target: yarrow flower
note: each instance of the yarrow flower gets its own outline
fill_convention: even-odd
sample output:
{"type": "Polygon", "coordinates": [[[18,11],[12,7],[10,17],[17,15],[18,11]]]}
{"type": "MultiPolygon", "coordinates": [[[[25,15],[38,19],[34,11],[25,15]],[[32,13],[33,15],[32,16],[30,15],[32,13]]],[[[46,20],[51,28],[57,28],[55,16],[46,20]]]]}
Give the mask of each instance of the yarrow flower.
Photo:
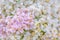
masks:
{"type": "Polygon", "coordinates": [[[7,28],[8,26],[11,30],[12,28],[12,32],[13,30],[18,31],[22,33],[25,31],[23,30],[28,30],[32,28],[33,28],[34,23],[33,25],[34,21],[33,20],[33,16],[31,12],[30,13],[28,9],[20,9],[18,10],[17,11],[17,12],[13,18],[12,17],[11,22],[8,23],[7,28]]]}
{"type": "Polygon", "coordinates": [[[0,19],[0,37],[6,37],[6,31],[5,29],[6,25],[6,21],[5,23],[4,19],[0,19]]]}
{"type": "Polygon", "coordinates": [[[9,35],[9,34],[16,33],[16,32],[23,33],[25,29],[26,30],[29,30],[33,28],[34,26],[34,22],[33,18],[34,20],[34,15],[27,9],[21,9],[17,10],[15,15],[11,18],[12,17],[8,16],[4,19],[0,20],[0,37],[4,36],[2,37],[6,36],[5,37],[9,35]]]}

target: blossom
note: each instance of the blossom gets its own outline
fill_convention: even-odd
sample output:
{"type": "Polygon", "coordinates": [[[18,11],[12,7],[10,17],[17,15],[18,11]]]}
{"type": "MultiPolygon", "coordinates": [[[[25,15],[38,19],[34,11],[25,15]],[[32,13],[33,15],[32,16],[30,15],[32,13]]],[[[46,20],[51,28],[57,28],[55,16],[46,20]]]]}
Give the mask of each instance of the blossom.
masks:
{"type": "Polygon", "coordinates": [[[28,9],[20,9],[18,10],[17,11],[17,12],[11,20],[12,21],[8,23],[7,26],[8,27],[11,29],[16,30],[14,31],[18,31],[22,33],[25,31],[23,30],[28,30],[32,28],[33,28],[34,23],[33,25],[34,21],[32,20],[34,19],[32,14],[30,13],[28,9]]]}
{"type": "Polygon", "coordinates": [[[6,22],[4,20],[6,19],[0,19],[0,37],[6,37],[6,32],[5,28],[6,26],[6,22]]]}

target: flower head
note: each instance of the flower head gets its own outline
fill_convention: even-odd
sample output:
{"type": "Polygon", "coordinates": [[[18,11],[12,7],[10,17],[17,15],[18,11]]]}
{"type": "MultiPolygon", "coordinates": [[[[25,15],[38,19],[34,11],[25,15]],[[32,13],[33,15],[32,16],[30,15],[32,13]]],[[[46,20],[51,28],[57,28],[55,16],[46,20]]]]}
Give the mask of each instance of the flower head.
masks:
{"type": "Polygon", "coordinates": [[[10,26],[7,26],[11,28],[9,29],[12,29],[16,31],[16,30],[22,33],[25,31],[23,30],[28,30],[32,28],[33,26],[33,22],[34,24],[33,20],[33,16],[29,11],[28,9],[21,9],[17,10],[17,12],[13,18],[12,18],[10,23],[7,24],[10,26]]]}

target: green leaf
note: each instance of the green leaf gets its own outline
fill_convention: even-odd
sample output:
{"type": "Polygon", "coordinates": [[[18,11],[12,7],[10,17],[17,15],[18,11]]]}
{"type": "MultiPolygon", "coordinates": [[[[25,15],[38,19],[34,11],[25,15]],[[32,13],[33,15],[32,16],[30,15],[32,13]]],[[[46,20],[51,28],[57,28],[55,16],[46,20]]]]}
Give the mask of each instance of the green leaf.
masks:
{"type": "Polygon", "coordinates": [[[24,30],[24,32],[27,32],[27,30],[24,30]]]}
{"type": "Polygon", "coordinates": [[[16,0],[16,2],[20,2],[20,0],[16,0]]]}
{"type": "Polygon", "coordinates": [[[10,16],[14,16],[11,12],[10,16]]]}
{"type": "Polygon", "coordinates": [[[23,34],[20,39],[21,40],[25,37],[24,36],[23,34]]]}
{"type": "Polygon", "coordinates": [[[41,35],[46,35],[44,34],[47,33],[42,30],[39,31],[43,34],[41,35]]]}

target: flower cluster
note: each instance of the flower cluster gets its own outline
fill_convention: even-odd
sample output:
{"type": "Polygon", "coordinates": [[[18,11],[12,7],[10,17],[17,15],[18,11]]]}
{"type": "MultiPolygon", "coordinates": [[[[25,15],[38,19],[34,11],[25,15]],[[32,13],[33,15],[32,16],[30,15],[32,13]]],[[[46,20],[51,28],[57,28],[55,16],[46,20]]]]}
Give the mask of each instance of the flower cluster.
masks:
{"type": "Polygon", "coordinates": [[[28,9],[19,9],[15,15],[11,20],[12,21],[8,23],[7,27],[8,27],[16,31],[21,31],[19,32],[23,33],[23,30],[28,30],[32,28],[33,26],[33,17],[32,13],[29,12],[28,9]]]}
{"type": "Polygon", "coordinates": [[[7,33],[5,35],[7,34],[8,35],[10,33],[11,34],[11,33],[16,33],[18,31],[19,33],[23,33],[24,32],[24,30],[30,30],[31,28],[33,28],[33,25],[35,25],[33,24],[35,22],[33,21],[33,16],[32,13],[30,13],[28,9],[19,9],[19,10],[17,10],[16,14],[12,18],[11,17],[8,17],[5,20],[3,20],[3,22],[1,20],[0,27],[1,27],[0,30],[1,31],[0,34],[4,32],[7,33]],[[3,31],[5,29],[5,31],[3,31]],[[3,28],[5,28],[3,29],[3,28]]]}

